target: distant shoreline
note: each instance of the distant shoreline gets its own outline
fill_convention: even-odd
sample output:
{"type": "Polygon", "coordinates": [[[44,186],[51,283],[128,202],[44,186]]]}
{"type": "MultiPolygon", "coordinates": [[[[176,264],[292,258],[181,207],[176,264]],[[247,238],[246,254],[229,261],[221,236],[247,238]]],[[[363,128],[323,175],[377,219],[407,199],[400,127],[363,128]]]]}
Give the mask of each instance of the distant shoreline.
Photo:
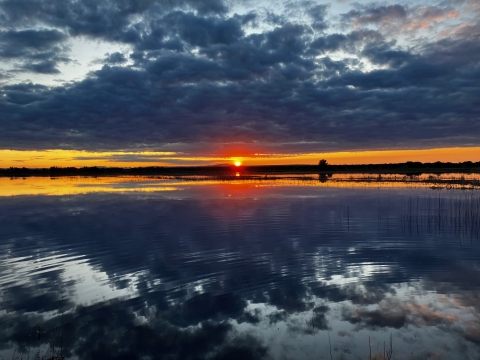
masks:
{"type": "Polygon", "coordinates": [[[7,177],[46,176],[54,177],[63,176],[107,176],[130,175],[153,175],[176,176],[235,176],[237,172],[244,176],[252,175],[287,174],[385,174],[414,175],[429,173],[435,174],[448,173],[480,173],[480,162],[447,163],[437,162],[433,163],[405,162],[407,163],[383,164],[339,165],[329,165],[321,167],[317,165],[281,165],[237,166],[206,166],[160,167],[155,166],[130,168],[110,167],[85,167],[79,168],[69,167],[63,168],[59,167],[43,168],[19,168],[13,167],[5,169],[0,169],[0,176],[7,177]]]}

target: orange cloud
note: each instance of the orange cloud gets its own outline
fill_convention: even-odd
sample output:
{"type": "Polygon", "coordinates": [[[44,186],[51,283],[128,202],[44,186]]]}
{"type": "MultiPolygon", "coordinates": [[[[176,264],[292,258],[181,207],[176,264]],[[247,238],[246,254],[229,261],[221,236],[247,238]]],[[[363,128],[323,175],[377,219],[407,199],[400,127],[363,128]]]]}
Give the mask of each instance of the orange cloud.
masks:
{"type": "Polygon", "coordinates": [[[439,11],[430,11],[430,7],[425,7],[420,15],[406,22],[402,27],[403,30],[413,31],[424,30],[432,27],[438,22],[458,18],[460,14],[457,11],[451,10],[447,12],[439,11]]]}

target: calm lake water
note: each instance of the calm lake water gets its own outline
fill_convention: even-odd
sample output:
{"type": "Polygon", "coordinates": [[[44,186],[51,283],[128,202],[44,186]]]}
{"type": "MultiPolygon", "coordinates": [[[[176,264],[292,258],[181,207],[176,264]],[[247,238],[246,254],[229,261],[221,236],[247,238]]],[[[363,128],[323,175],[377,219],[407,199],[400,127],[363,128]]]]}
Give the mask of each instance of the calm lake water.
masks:
{"type": "Polygon", "coordinates": [[[179,179],[120,178],[89,178],[29,179],[0,179],[0,355],[5,359],[60,355],[73,359],[370,359],[381,359],[393,345],[393,359],[480,359],[480,192],[378,184],[334,184],[324,180],[239,181],[186,181],[179,179]]]}

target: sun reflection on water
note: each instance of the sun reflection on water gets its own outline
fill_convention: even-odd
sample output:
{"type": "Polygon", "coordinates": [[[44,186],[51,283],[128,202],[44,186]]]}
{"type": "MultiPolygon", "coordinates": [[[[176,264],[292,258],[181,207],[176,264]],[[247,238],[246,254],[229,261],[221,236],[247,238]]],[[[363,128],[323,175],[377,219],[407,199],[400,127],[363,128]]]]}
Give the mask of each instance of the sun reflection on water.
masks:
{"type": "Polygon", "coordinates": [[[206,176],[140,176],[70,177],[34,177],[14,178],[0,177],[0,196],[38,195],[57,196],[107,192],[125,193],[130,192],[168,192],[182,190],[186,187],[192,188],[202,186],[213,185],[234,189],[251,190],[269,187],[329,187],[352,188],[386,188],[395,187],[447,189],[453,188],[462,189],[480,189],[480,176],[476,174],[446,174],[442,175],[432,174],[410,175],[388,174],[293,174],[245,175],[238,172],[231,176],[218,177],[206,176]]]}

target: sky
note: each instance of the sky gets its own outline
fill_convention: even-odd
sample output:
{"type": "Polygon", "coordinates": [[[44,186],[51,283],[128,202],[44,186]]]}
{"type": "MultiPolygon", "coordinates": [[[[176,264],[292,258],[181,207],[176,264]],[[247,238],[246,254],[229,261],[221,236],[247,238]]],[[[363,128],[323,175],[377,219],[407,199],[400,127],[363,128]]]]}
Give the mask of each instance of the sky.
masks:
{"type": "Polygon", "coordinates": [[[0,0],[0,166],[101,166],[200,165],[229,163],[240,159],[246,164],[317,163],[319,158],[328,158],[330,163],[352,163],[416,161],[480,161],[480,3],[476,0],[386,1],[382,2],[338,0],[329,1],[168,0],[0,0]]]}

